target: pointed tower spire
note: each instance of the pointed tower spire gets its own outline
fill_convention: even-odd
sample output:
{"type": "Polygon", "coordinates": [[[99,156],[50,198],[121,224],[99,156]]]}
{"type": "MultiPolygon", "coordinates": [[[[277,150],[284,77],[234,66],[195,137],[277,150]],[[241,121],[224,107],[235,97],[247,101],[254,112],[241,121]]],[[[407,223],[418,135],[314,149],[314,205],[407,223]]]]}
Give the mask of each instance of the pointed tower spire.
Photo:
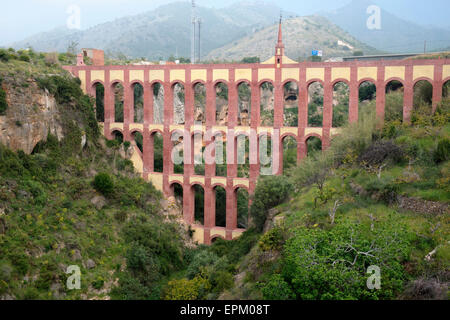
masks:
{"type": "Polygon", "coordinates": [[[278,64],[282,63],[282,60],[284,55],[285,47],[283,43],[282,28],[282,14],[280,13],[279,27],[278,36],[278,40],[277,42],[275,55],[277,63],[278,64]]]}
{"type": "Polygon", "coordinates": [[[280,13],[279,27],[278,36],[278,41],[277,46],[281,46],[284,47],[283,43],[282,28],[282,13],[280,13]]]}

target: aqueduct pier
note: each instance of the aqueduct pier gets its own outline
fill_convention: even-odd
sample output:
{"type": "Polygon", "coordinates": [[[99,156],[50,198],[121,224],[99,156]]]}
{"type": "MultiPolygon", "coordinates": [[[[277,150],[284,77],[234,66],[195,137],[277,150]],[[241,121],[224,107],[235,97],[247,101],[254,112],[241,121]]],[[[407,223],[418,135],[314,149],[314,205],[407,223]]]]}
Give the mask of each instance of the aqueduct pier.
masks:
{"type": "MultiPolygon", "coordinates": [[[[95,86],[101,83],[104,87],[104,135],[111,140],[114,131],[122,133],[124,140],[132,142],[134,132],[140,132],[143,137],[143,152],[136,148],[135,155],[132,159],[138,172],[142,173],[143,178],[151,182],[167,196],[172,196],[175,183],[183,188],[183,217],[195,231],[194,237],[198,242],[209,244],[215,238],[234,239],[246,230],[237,227],[237,190],[244,189],[253,194],[260,171],[258,152],[260,136],[271,136],[275,130],[279,131],[280,165],[283,157],[282,142],[288,136],[294,138],[297,143],[297,162],[307,155],[306,141],[313,136],[321,139],[323,150],[329,146],[332,135],[337,133],[338,129],[332,127],[333,102],[333,88],[336,83],[343,82],[349,86],[349,122],[358,121],[359,87],[363,82],[372,82],[376,87],[376,115],[384,120],[386,87],[393,79],[403,84],[403,121],[409,123],[413,106],[414,85],[419,81],[428,81],[433,87],[432,101],[433,111],[442,98],[444,84],[450,80],[450,59],[433,60],[359,61],[332,63],[310,62],[298,63],[285,56],[280,34],[274,57],[265,62],[257,64],[237,64],[121,66],[105,66],[100,63],[90,66],[82,65],[65,67],[81,80],[83,91],[95,96],[95,86]],[[206,146],[214,142],[214,135],[227,136],[227,156],[235,154],[236,140],[229,137],[250,136],[253,131],[256,136],[250,146],[250,159],[254,160],[250,167],[248,178],[238,178],[236,161],[227,162],[227,177],[216,176],[215,164],[205,164],[205,175],[196,175],[192,161],[185,161],[183,175],[175,174],[171,156],[173,145],[171,138],[174,132],[188,132],[183,141],[186,150],[191,150],[193,136],[197,134],[204,135],[206,146]],[[323,85],[323,124],[320,128],[308,126],[308,88],[314,81],[323,85]],[[283,115],[284,102],[283,86],[289,82],[298,84],[298,126],[284,126],[283,115]],[[260,104],[261,100],[260,88],[265,83],[272,83],[274,90],[274,104],[273,127],[261,126],[260,104]],[[220,82],[228,86],[228,110],[227,125],[216,125],[215,88],[220,82]],[[238,108],[238,86],[243,83],[247,84],[251,92],[250,122],[244,126],[239,123],[238,108]],[[199,127],[194,124],[194,86],[200,82],[206,89],[205,122],[199,127]],[[219,186],[226,190],[226,227],[217,227],[215,213],[215,188],[219,186]],[[185,103],[183,124],[174,123],[174,88],[178,83],[184,86],[185,103]],[[194,188],[197,184],[204,189],[204,225],[196,225],[194,219],[194,188]],[[154,87],[157,83],[164,88],[164,123],[154,123],[154,87]],[[154,172],[153,139],[155,132],[163,136],[163,173],[154,172]],[[123,86],[124,116],[121,123],[115,121],[113,87],[119,83],[123,86]],[[143,123],[134,123],[134,102],[133,87],[139,83],[143,88],[143,123]],[[205,135],[209,130],[213,136],[205,135]]],[[[193,158],[191,152],[183,154],[186,160],[193,158]]],[[[282,164],[274,174],[282,174],[282,164]]]]}

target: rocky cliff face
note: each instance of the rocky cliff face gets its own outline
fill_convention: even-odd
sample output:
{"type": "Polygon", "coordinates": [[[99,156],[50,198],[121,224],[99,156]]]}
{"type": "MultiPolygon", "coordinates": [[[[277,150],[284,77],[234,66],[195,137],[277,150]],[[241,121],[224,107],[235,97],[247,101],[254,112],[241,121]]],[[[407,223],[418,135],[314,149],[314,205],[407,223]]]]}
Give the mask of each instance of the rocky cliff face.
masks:
{"type": "Polygon", "coordinates": [[[2,85],[3,89],[6,93],[6,98],[8,105],[5,116],[0,116],[0,143],[15,151],[22,150],[28,154],[32,153],[35,146],[41,141],[46,141],[48,133],[55,135],[59,140],[63,138],[63,129],[59,120],[57,105],[55,99],[46,91],[40,89],[34,79],[20,79],[12,76],[3,78],[2,85]]]}

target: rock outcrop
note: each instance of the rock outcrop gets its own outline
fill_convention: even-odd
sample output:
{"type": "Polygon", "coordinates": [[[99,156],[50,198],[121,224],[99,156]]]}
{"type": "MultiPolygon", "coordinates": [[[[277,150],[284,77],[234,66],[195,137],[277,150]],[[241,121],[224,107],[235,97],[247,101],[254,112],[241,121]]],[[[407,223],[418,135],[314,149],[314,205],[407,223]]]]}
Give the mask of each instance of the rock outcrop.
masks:
{"type": "Polygon", "coordinates": [[[8,105],[5,116],[0,116],[0,143],[15,151],[22,150],[28,154],[32,153],[35,146],[41,141],[46,141],[48,133],[55,135],[59,140],[63,138],[63,129],[59,120],[57,105],[54,97],[45,90],[40,89],[34,79],[16,79],[12,78],[3,78],[2,86],[6,93],[6,97],[8,105]]]}

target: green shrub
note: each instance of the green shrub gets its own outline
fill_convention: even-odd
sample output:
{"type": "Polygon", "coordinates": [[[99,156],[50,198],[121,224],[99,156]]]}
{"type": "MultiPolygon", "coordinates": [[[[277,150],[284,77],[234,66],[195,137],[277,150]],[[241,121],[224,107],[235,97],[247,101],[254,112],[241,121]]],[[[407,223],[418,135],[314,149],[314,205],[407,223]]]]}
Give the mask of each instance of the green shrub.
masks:
{"type": "Polygon", "coordinates": [[[213,289],[214,293],[220,293],[233,287],[234,283],[234,279],[233,275],[229,272],[221,270],[220,271],[214,272],[211,275],[209,280],[213,289]]]}
{"type": "Polygon", "coordinates": [[[93,281],[92,284],[93,288],[99,290],[102,288],[103,288],[104,284],[104,280],[100,277],[98,278],[96,279],[98,280],[93,281]]]}
{"type": "MultiPolygon", "coordinates": [[[[403,267],[403,262],[408,259],[411,248],[412,233],[408,231],[407,227],[399,222],[398,218],[391,216],[386,220],[375,224],[372,228],[370,223],[359,223],[355,221],[340,222],[332,230],[312,229],[301,227],[296,229],[294,237],[290,238],[285,247],[282,274],[284,281],[289,284],[297,299],[307,300],[354,299],[393,299],[403,288],[407,275],[403,267]],[[365,286],[370,275],[366,273],[369,266],[379,266],[382,274],[380,290],[370,290],[365,286]]],[[[266,294],[272,298],[271,294],[273,284],[266,289],[266,294]]],[[[286,287],[282,281],[281,286],[286,287]]],[[[279,277],[274,279],[281,281],[279,277]]]]}
{"type": "Polygon", "coordinates": [[[95,176],[93,185],[96,190],[101,193],[107,196],[108,196],[113,192],[114,188],[114,183],[111,177],[106,173],[100,173],[95,176]]]}
{"type": "Polygon", "coordinates": [[[262,293],[265,300],[290,300],[295,298],[295,295],[288,283],[286,282],[280,274],[274,274],[267,283],[266,283],[262,289],[262,293]]]}
{"type": "Polygon", "coordinates": [[[1,84],[1,80],[0,83],[0,115],[5,115],[6,111],[8,107],[7,101],[6,98],[6,92],[2,89],[1,84]]]}
{"type": "Polygon", "coordinates": [[[208,280],[201,277],[197,277],[191,280],[184,279],[178,280],[173,280],[169,282],[166,291],[164,299],[167,300],[198,300],[203,298],[210,287],[208,280]]]}
{"type": "Polygon", "coordinates": [[[402,161],[403,157],[403,152],[400,147],[399,147],[390,141],[377,141],[370,146],[359,156],[358,161],[364,165],[377,166],[382,164],[387,161],[391,161],[392,163],[396,164],[402,161]]]}
{"type": "Polygon", "coordinates": [[[392,204],[397,200],[397,196],[399,191],[399,185],[395,183],[395,182],[392,178],[387,176],[383,176],[380,180],[376,177],[373,177],[365,182],[365,188],[369,193],[373,197],[381,201],[383,201],[387,204],[392,204]]]}
{"type": "Polygon", "coordinates": [[[292,187],[288,180],[284,177],[280,176],[267,176],[259,179],[255,192],[252,205],[250,211],[253,223],[257,231],[262,231],[267,218],[267,214],[268,210],[282,204],[288,197],[292,187]]]}
{"type": "Polygon", "coordinates": [[[436,163],[439,163],[444,162],[450,160],[450,139],[446,138],[442,138],[444,139],[439,140],[437,147],[434,153],[434,159],[436,163]]]}
{"type": "Polygon", "coordinates": [[[285,240],[285,236],[286,230],[280,227],[275,227],[266,233],[262,236],[259,242],[259,248],[263,251],[277,250],[281,250],[284,244],[285,240]]]}
{"type": "Polygon", "coordinates": [[[189,279],[192,279],[199,274],[202,270],[203,269],[209,266],[213,266],[215,263],[219,258],[217,255],[212,252],[208,250],[202,250],[195,255],[192,262],[190,264],[187,269],[187,273],[186,274],[189,279]]]}

